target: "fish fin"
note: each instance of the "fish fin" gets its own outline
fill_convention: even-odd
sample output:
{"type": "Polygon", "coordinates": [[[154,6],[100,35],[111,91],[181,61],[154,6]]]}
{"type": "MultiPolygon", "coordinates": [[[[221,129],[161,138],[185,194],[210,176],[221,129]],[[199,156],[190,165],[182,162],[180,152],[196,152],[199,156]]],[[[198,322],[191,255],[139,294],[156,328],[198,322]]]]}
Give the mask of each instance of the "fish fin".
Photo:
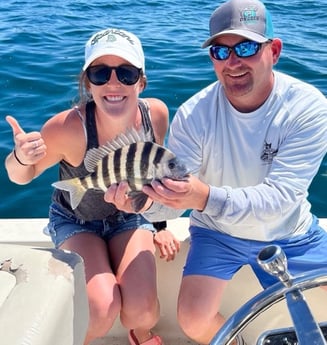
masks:
{"type": "Polygon", "coordinates": [[[132,206],[135,212],[139,212],[144,206],[145,205],[148,198],[148,195],[140,191],[132,191],[134,192],[130,192],[129,195],[132,199],[132,206]]]}
{"type": "Polygon", "coordinates": [[[125,132],[118,135],[114,140],[106,142],[105,144],[97,148],[93,148],[87,151],[84,161],[84,165],[88,172],[93,172],[99,161],[103,159],[106,156],[123,147],[134,143],[141,142],[153,141],[150,131],[145,132],[143,128],[139,131],[132,127],[125,132]]]}
{"type": "Polygon", "coordinates": [[[86,189],[79,183],[79,179],[78,178],[74,178],[72,179],[59,181],[52,183],[52,186],[58,189],[63,190],[69,192],[70,196],[70,200],[71,206],[73,210],[77,208],[83,197],[86,192],[86,189]]]}

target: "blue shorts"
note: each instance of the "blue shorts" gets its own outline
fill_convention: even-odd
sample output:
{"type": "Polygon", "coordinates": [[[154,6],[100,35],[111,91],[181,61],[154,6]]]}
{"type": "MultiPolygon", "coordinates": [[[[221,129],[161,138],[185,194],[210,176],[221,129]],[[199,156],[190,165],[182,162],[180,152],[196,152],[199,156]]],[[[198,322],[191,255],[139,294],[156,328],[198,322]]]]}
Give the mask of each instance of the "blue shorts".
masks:
{"type": "Polygon", "coordinates": [[[77,234],[84,233],[92,233],[107,241],[116,235],[126,231],[137,229],[143,229],[155,233],[155,229],[152,223],[148,222],[141,214],[131,214],[120,212],[103,220],[88,221],[84,221],[75,217],[56,204],[51,204],[49,212],[49,222],[44,232],[48,233],[51,237],[52,241],[57,249],[66,239],[67,239],[77,234]]]}
{"type": "Polygon", "coordinates": [[[193,226],[190,227],[191,240],[190,248],[184,269],[183,275],[205,275],[214,277],[225,280],[230,280],[237,271],[244,265],[249,264],[259,280],[263,288],[265,288],[277,282],[278,278],[272,276],[264,271],[257,262],[258,253],[265,247],[272,244],[280,246],[283,250],[287,258],[289,272],[293,275],[297,275],[306,271],[321,268],[327,267],[327,232],[319,226],[317,218],[314,216],[312,225],[307,233],[287,239],[270,242],[255,241],[237,238],[215,231],[209,229],[193,226]]]}

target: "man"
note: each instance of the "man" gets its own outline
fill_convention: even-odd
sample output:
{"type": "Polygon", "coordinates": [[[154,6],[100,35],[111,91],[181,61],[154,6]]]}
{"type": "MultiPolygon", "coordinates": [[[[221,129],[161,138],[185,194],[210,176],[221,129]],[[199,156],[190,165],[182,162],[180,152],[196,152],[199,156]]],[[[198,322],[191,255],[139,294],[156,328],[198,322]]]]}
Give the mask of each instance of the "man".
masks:
{"type": "MultiPolygon", "coordinates": [[[[256,258],[261,249],[273,243],[281,247],[288,258],[288,268],[292,274],[327,266],[327,233],[319,226],[317,218],[310,213],[310,205],[307,199],[309,186],[318,170],[327,149],[327,102],[325,97],[314,87],[281,73],[274,71],[273,67],[278,61],[282,48],[282,40],[274,37],[270,15],[264,5],[257,0],[230,0],[215,10],[210,19],[210,37],[203,43],[203,48],[210,46],[209,52],[218,80],[192,97],[179,108],[172,122],[168,144],[170,149],[188,165],[191,174],[188,181],[173,181],[165,178],[161,183],[156,181],[143,189],[154,202],[144,214],[149,220],[156,220],[155,215],[161,214],[163,219],[176,217],[185,209],[191,209],[190,224],[191,244],[183,274],[178,301],[178,320],[184,332],[197,343],[208,344],[225,321],[218,312],[226,284],[243,265],[250,264],[264,288],[276,282],[276,278],[270,276],[259,267],[256,258]]],[[[125,186],[121,185],[108,190],[106,200],[117,202],[121,208],[127,207],[128,201],[122,197],[125,186]]],[[[239,336],[234,343],[242,344],[243,340],[239,336]]]]}

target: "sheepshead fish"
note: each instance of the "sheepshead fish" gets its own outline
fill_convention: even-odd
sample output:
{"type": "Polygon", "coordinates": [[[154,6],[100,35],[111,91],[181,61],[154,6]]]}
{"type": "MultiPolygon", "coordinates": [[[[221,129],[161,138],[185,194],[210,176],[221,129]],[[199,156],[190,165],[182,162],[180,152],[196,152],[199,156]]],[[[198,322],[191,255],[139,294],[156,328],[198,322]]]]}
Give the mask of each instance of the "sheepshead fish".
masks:
{"type": "Polygon", "coordinates": [[[97,148],[90,149],[87,153],[84,160],[84,164],[89,174],[84,177],[79,177],[55,182],[51,185],[58,189],[64,190],[70,192],[70,200],[72,209],[76,209],[88,189],[97,189],[105,192],[111,184],[123,181],[127,181],[130,189],[128,194],[132,199],[133,208],[137,213],[145,204],[147,199],[147,195],[141,191],[143,186],[149,184],[154,180],[161,180],[164,176],[176,180],[184,180],[189,176],[186,167],[171,151],[164,147],[152,142],[151,134],[132,128],[125,133],[118,136],[113,140],[97,148]]]}

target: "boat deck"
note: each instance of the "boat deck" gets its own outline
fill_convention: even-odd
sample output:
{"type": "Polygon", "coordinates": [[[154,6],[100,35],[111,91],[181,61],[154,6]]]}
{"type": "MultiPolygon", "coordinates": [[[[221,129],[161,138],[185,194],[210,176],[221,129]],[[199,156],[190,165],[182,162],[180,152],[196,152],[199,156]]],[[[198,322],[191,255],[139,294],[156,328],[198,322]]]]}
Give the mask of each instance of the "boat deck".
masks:
{"type": "MultiPolygon", "coordinates": [[[[173,262],[166,262],[157,257],[158,275],[158,291],[161,307],[161,319],[153,331],[161,335],[166,345],[194,345],[196,344],[185,337],[178,326],[176,316],[176,303],[183,265],[188,248],[188,218],[179,218],[168,222],[168,227],[181,241],[181,251],[173,262]]],[[[48,236],[43,233],[43,228],[47,223],[47,219],[0,219],[0,264],[6,250],[13,249],[15,253],[27,258],[29,251],[49,252],[53,246],[48,236]]],[[[262,290],[249,267],[245,266],[236,275],[230,283],[225,294],[221,310],[227,318],[246,302],[262,290]]],[[[293,326],[284,302],[280,302],[256,318],[242,333],[248,344],[255,344],[259,335],[265,330],[293,326]]],[[[326,293],[319,288],[305,291],[305,295],[317,321],[322,322],[327,320],[327,308],[320,302],[326,300],[326,293]]],[[[126,331],[117,320],[114,327],[105,338],[94,341],[92,345],[129,345],[126,331]]],[[[18,327],[22,318],[28,318],[28,308],[24,296],[20,296],[22,303],[21,307],[17,314],[17,320],[11,321],[18,327]]],[[[0,288],[0,331],[3,339],[3,333],[7,329],[1,329],[2,318],[14,317],[12,313],[4,315],[1,311],[6,304],[6,296],[1,296],[0,288]]],[[[59,342],[27,343],[33,345],[59,345],[82,345],[75,336],[73,341],[59,342]]],[[[82,325],[87,322],[82,313],[86,314],[85,301],[76,305],[82,325]]],[[[22,345],[21,341],[13,344],[0,341],[2,345],[22,345]]],[[[327,230],[327,219],[321,219],[321,224],[327,230]]],[[[35,294],[43,293],[35,290],[35,294]]],[[[33,262],[34,268],[37,263],[33,262]]]]}

